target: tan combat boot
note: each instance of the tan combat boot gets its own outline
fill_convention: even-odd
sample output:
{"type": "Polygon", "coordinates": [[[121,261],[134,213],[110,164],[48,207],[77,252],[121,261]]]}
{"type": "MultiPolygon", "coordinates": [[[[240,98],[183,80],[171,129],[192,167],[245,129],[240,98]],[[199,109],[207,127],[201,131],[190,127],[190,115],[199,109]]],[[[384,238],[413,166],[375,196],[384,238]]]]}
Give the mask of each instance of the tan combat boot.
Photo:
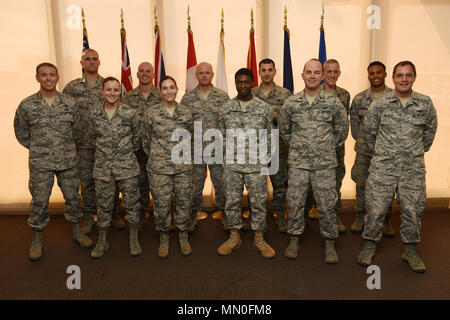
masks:
{"type": "Polygon", "coordinates": [[[263,236],[263,232],[257,231],[255,231],[255,235],[253,245],[254,243],[255,248],[259,250],[261,254],[264,258],[274,258],[276,253],[275,252],[265,241],[263,236]]]}
{"type": "Polygon", "coordinates": [[[91,252],[90,254],[91,258],[95,259],[103,257],[105,253],[109,248],[109,245],[106,239],[107,235],[107,229],[99,229],[98,237],[98,241],[95,247],[91,252]]]}
{"type": "Polygon", "coordinates": [[[84,215],[84,219],[81,226],[81,230],[84,234],[89,235],[92,231],[95,224],[94,217],[92,213],[85,213],[84,215]]]}
{"type": "Polygon", "coordinates": [[[138,224],[129,224],[129,228],[130,236],[129,240],[130,246],[130,256],[137,256],[141,255],[142,251],[142,250],[139,243],[138,236],[138,228],[139,228],[138,224]]]}
{"type": "Polygon", "coordinates": [[[344,224],[342,222],[337,214],[336,213],[337,219],[338,230],[339,234],[345,234],[346,232],[346,228],[344,224]]]}
{"type": "Polygon", "coordinates": [[[146,223],[146,212],[143,208],[141,212],[141,214],[140,212],[138,227],[138,231],[142,231],[143,230],[146,223]]]}
{"type": "Polygon", "coordinates": [[[288,246],[285,251],[285,257],[289,259],[295,259],[298,257],[299,243],[299,237],[297,236],[290,236],[290,240],[288,246]]]}
{"type": "Polygon", "coordinates": [[[363,212],[357,212],[355,221],[353,223],[350,228],[351,232],[356,233],[357,233],[361,232],[364,226],[364,220],[365,216],[363,212]]]}
{"type": "Polygon", "coordinates": [[[35,230],[34,232],[33,230],[33,237],[32,244],[29,250],[29,259],[32,261],[37,261],[41,259],[42,255],[42,237],[41,239],[42,232],[40,231],[35,230]]]}
{"type": "Polygon", "coordinates": [[[339,261],[339,259],[334,247],[334,240],[332,239],[326,239],[325,242],[325,262],[328,264],[337,264],[339,261]]]}
{"type": "Polygon", "coordinates": [[[274,211],[274,215],[276,215],[276,222],[278,230],[282,233],[286,233],[287,231],[287,224],[286,219],[284,215],[284,213],[278,213],[278,211],[274,211]]]}
{"type": "Polygon", "coordinates": [[[243,223],[242,230],[245,231],[250,231],[251,229],[251,211],[249,210],[247,210],[242,213],[242,219],[243,223]]]}
{"type": "Polygon", "coordinates": [[[375,253],[376,244],[375,241],[367,240],[366,240],[363,248],[359,254],[357,258],[357,261],[359,265],[363,266],[367,266],[371,265],[372,258],[374,257],[375,253]]]}
{"type": "Polygon", "coordinates": [[[416,251],[416,244],[414,243],[405,244],[405,249],[402,255],[402,259],[407,262],[410,268],[414,271],[419,273],[423,273],[427,270],[424,264],[421,260],[416,251]]]}
{"type": "Polygon", "coordinates": [[[72,223],[73,237],[74,242],[81,246],[83,248],[88,248],[92,247],[92,242],[90,238],[85,234],[81,231],[81,228],[80,223],[72,223]]]}
{"type": "Polygon", "coordinates": [[[195,231],[197,223],[197,217],[198,211],[192,211],[191,216],[192,223],[191,224],[188,230],[189,233],[193,233],[195,231]]]}
{"type": "Polygon", "coordinates": [[[225,242],[218,248],[218,254],[221,255],[228,255],[233,251],[231,250],[237,249],[241,246],[242,242],[241,237],[240,239],[239,231],[236,229],[231,229],[230,234],[230,238],[225,242]]]}
{"type": "Polygon", "coordinates": [[[192,254],[192,249],[190,244],[188,240],[188,231],[186,230],[182,232],[180,230],[179,235],[179,243],[182,255],[184,256],[188,256],[192,254]]]}
{"type": "Polygon", "coordinates": [[[390,219],[390,215],[386,215],[383,225],[383,234],[388,237],[394,237],[396,233],[391,224],[390,219]]]}
{"type": "Polygon", "coordinates": [[[310,210],[308,214],[309,218],[313,220],[318,220],[319,218],[319,213],[317,208],[314,204],[313,206],[310,210]]]}
{"type": "Polygon", "coordinates": [[[158,256],[161,258],[167,258],[167,257],[169,254],[169,236],[168,232],[160,232],[160,244],[158,250],[158,256]]]}
{"type": "Polygon", "coordinates": [[[111,222],[114,228],[118,230],[121,230],[125,228],[126,227],[126,223],[125,222],[117,213],[117,209],[115,208],[112,213],[111,222]]]}

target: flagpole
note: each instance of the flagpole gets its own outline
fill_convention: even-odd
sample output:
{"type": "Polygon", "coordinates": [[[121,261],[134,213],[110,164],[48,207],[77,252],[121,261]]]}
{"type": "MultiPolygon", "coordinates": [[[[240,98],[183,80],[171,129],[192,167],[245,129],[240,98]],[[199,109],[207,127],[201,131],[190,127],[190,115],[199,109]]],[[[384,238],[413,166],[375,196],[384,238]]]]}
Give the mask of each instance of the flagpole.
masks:
{"type": "Polygon", "coordinates": [[[321,11],[321,25],[320,30],[324,30],[323,26],[324,18],[324,9],[323,4],[322,2],[321,11]]]}
{"type": "MultiPolygon", "coordinates": [[[[85,20],[84,10],[82,7],[81,16],[82,14],[83,36],[83,47],[82,52],[89,48],[88,37],[88,35],[85,20]]],[[[82,82],[86,82],[84,68],[82,68],[82,82]]]]}

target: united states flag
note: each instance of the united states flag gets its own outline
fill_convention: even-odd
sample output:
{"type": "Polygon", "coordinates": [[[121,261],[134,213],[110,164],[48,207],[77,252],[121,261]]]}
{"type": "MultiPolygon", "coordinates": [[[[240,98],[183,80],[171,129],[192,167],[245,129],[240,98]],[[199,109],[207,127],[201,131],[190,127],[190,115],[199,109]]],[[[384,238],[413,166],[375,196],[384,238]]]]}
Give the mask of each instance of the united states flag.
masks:
{"type": "Polygon", "coordinates": [[[160,30],[159,28],[156,24],[154,29],[155,33],[155,72],[154,83],[155,87],[159,87],[159,82],[165,75],[165,70],[163,56],[161,48],[161,41],[160,30]]]}
{"type": "Polygon", "coordinates": [[[121,47],[122,55],[121,53],[122,58],[121,77],[121,81],[122,97],[123,97],[129,92],[133,89],[131,71],[129,57],[126,42],[126,32],[124,28],[121,28],[120,32],[121,34],[121,47]]]}

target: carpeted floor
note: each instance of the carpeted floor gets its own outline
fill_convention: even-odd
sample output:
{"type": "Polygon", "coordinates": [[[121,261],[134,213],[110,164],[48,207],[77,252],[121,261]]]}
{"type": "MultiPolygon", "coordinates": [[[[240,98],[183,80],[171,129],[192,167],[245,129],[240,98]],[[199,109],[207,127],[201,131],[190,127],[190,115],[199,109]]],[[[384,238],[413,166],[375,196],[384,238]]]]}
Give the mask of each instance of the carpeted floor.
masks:
{"type": "MultiPolygon", "coordinates": [[[[422,222],[422,241],[417,248],[427,267],[426,274],[418,274],[410,271],[406,263],[401,260],[403,246],[399,236],[383,239],[372,262],[381,268],[381,290],[369,290],[365,284],[369,276],[364,268],[357,265],[356,258],[363,244],[361,236],[348,232],[337,239],[337,251],[341,261],[336,265],[324,264],[323,244],[317,221],[311,221],[300,241],[300,251],[298,260],[289,260],[283,257],[288,241],[288,236],[277,231],[272,216],[268,220],[267,240],[277,252],[277,256],[270,260],[262,258],[252,245],[253,232],[242,232],[243,246],[228,257],[217,256],[216,249],[229,236],[222,229],[220,221],[209,218],[199,222],[196,232],[190,236],[193,253],[189,258],[180,255],[177,232],[171,232],[170,254],[167,259],[158,259],[157,252],[159,239],[151,216],[139,238],[144,255],[130,258],[128,246],[128,230],[111,230],[108,235],[110,248],[106,256],[96,261],[89,257],[90,250],[82,249],[71,241],[71,227],[62,215],[53,215],[48,227],[44,232],[44,254],[41,262],[28,261],[28,251],[31,240],[31,232],[26,223],[27,215],[0,215],[1,232],[0,237],[0,299],[139,299],[186,300],[247,299],[252,300],[269,299],[273,300],[314,299],[450,299],[450,210],[443,208],[426,210],[422,222]],[[78,265],[81,270],[81,290],[69,290],[65,284],[70,274],[65,272],[70,265],[78,265]]],[[[353,210],[347,209],[340,216],[348,229],[354,218],[353,210]]],[[[400,224],[399,213],[395,210],[392,223],[397,232],[400,224]]],[[[92,235],[93,240],[98,239],[96,230],[92,235]]]]}

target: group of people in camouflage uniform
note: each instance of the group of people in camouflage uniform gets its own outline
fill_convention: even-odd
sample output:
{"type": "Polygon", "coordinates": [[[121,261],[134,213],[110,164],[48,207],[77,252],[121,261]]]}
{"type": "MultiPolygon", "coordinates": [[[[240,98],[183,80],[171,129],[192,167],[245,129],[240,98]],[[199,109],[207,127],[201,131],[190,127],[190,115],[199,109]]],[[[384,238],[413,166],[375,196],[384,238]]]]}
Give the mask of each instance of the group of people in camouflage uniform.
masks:
{"type": "Polygon", "coordinates": [[[45,62],[36,67],[36,78],[40,85],[40,91],[22,101],[17,109],[14,126],[18,141],[29,150],[30,190],[32,195],[31,214],[28,223],[33,231],[33,239],[29,254],[31,260],[39,260],[42,255],[41,232],[49,223],[48,204],[55,174],[66,201],[65,218],[73,223],[73,239],[86,249],[93,245],[88,235],[92,230],[97,212],[98,241],[91,253],[92,258],[101,258],[109,247],[106,236],[111,223],[118,228],[124,228],[124,221],[115,214],[119,191],[122,195],[130,232],[130,256],[139,256],[142,252],[137,236],[146,220],[145,210],[150,202],[150,192],[154,200],[153,208],[156,227],[160,234],[159,257],[164,258],[169,255],[169,232],[173,224],[179,231],[179,242],[182,255],[189,256],[192,252],[187,235],[193,232],[202,209],[203,191],[207,171],[214,186],[218,211],[222,217],[224,229],[230,232],[229,238],[217,249],[218,255],[228,255],[242,244],[239,232],[243,227],[241,207],[245,185],[250,206],[249,225],[254,232],[254,245],[264,258],[274,258],[277,252],[263,239],[266,228],[268,191],[266,178],[269,167],[276,163],[277,170],[269,174],[273,188],[272,212],[276,218],[278,230],[289,234],[289,242],[284,254],[287,259],[298,258],[300,236],[305,231],[305,217],[315,202],[319,215],[320,232],[325,241],[325,262],[331,264],[339,263],[334,240],[346,230],[338,216],[342,180],[345,174],[344,156],[350,116],[351,132],[355,141],[356,156],[351,175],[356,184],[356,218],[350,229],[354,232],[361,232],[366,242],[357,259],[358,264],[369,266],[375,253],[375,243],[381,240],[381,234],[394,235],[389,219],[390,210],[395,194],[400,207],[402,223],[400,233],[406,248],[402,257],[415,272],[425,272],[425,267],[414,248],[420,240],[420,223],[426,200],[424,153],[431,147],[437,128],[436,112],[430,98],[411,90],[416,77],[415,66],[407,60],[395,65],[393,73],[394,90],[385,86],[386,68],[379,60],[368,65],[369,88],[355,96],[351,105],[349,92],[335,85],[341,73],[338,61],[332,59],[322,64],[317,58],[307,61],[301,74],[306,88],[295,95],[274,83],[276,70],[274,60],[264,58],[259,64],[260,86],[252,89],[253,73],[244,67],[235,73],[237,96],[231,100],[226,92],[212,85],[213,67],[207,62],[198,63],[196,70],[198,86],[185,94],[179,103],[175,101],[178,89],[175,79],[167,76],[160,80],[159,90],[153,85],[154,69],[147,61],[138,66],[139,85],[120,100],[121,88],[119,81],[112,77],[102,78],[98,73],[100,63],[98,52],[88,48],[81,57],[84,76],[69,83],[61,94],[55,90],[59,79],[57,67],[45,62]],[[174,151],[188,157],[189,161],[174,162],[174,151]],[[176,132],[188,132],[187,148],[176,149],[186,143],[176,132]],[[264,154],[266,161],[252,161],[264,154]],[[279,133],[279,139],[272,141],[273,133],[279,133]],[[80,182],[82,199],[82,207],[79,192],[80,182]],[[193,143],[199,136],[201,143],[193,143]]]}

